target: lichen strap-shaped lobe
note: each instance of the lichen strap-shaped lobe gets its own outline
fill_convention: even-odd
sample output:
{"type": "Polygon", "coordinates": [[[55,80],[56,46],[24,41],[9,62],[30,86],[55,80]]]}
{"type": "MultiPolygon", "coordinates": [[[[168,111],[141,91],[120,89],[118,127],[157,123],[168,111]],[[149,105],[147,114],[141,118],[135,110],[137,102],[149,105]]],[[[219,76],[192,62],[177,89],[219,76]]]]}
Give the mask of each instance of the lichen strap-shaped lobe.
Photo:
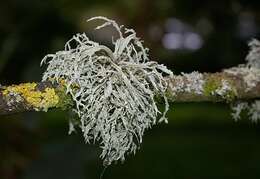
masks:
{"type": "Polygon", "coordinates": [[[165,116],[169,106],[165,93],[167,87],[167,83],[163,77],[166,75],[172,76],[172,72],[164,66],[149,60],[147,47],[145,48],[133,29],[128,29],[118,25],[115,21],[102,17],[95,17],[88,20],[102,20],[106,22],[95,29],[99,29],[111,25],[115,28],[120,37],[115,41],[111,40],[114,46],[113,50],[96,42],[89,40],[85,33],[75,35],[72,39],[67,42],[64,50],[47,56],[43,59],[42,63],[48,63],[48,67],[43,76],[43,81],[47,80],[51,78],[57,80],[64,79],[66,83],[67,93],[71,95],[75,103],[74,112],[78,115],[79,119],[71,120],[70,126],[72,130],[76,126],[81,127],[86,143],[99,141],[102,149],[101,158],[104,159],[104,164],[108,165],[115,161],[120,160],[124,162],[126,154],[135,152],[142,140],[143,135],[145,130],[158,122],[167,121],[165,116]],[[164,97],[165,103],[165,110],[162,114],[156,105],[155,98],[158,94],[164,97]],[[160,114],[161,118],[158,118],[160,114]]]}

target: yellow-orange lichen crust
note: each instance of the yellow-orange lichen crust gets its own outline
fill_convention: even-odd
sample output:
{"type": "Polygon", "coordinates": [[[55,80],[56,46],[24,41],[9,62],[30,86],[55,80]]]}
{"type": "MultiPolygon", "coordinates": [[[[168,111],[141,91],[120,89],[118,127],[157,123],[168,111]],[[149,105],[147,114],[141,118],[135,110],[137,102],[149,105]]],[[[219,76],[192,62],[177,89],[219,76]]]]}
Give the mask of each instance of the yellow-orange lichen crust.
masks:
{"type": "Polygon", "coordinates": [[[15,96],[19,96],[23,98],[28,104],[30,106],[34,109],[38,111],[40,110],[45,111],[47,111],[49,108],[56,107],[56,106],[59,102],[59,97],[56,93],[54,88],[50,88],[48,87],[46,88],[42,91],[36,89],[37,84],[35,83],[25,83],[18,85],[14,85],[6,87],[3,91],[3,95],[6,96],[10,95],[15,96]]]}

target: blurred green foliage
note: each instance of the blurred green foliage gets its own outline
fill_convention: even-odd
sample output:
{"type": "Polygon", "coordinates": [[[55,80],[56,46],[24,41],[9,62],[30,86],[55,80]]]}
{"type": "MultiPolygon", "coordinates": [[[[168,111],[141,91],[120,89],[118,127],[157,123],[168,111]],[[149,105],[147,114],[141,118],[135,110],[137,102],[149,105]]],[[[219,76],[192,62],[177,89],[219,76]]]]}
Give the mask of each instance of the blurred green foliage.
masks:
{"type": "MultiPolygon", "coordinates": [[[[85,20],[90,17],[99,15],[108,16],[129,27],[134,28],[150,49],[151,58],[167,65],[176,73],[189,72],[194,70],[212,72],[242,63],[247,51],[247,42],[254,37],[259,37],[260,13],[260,0],[193,1],[189,0],[98,0],[94,1],[86,0],[44,0],[10,0],[0,2],[0,84],[5,85],[29,81],[39,81],[44,68],[39,68],[39,63],[45,54],[54,52],[62,49],[66,41],[74,34],[80,32],[86,32],[91,38],[106,43],[111,37],[112,31],[92,32],[93,24],[86,24],[85,20]]],[[[147,132],[142,145],[136,156],[129,156],[124,164],[119,164],[108,167],[105,171],[104,178],[213,178],[260,178],[260,141],[259,124],[253,124],[246,119],[236,122],[231,119],[229,107],[225,104],[192,104],[171,104],[172,108],[169,114],[169,125],[162,124],[147,132]]],[[[96,145],[85,145],[80,132],[72,135],[67,135],[69,114],[59,111],[52,111],[47,113],[38,113],[34,112],[1,117],[0,122],[0,178],[8,179],[25,178],[23,179],[44,178],[54,179],[58,178],[69,179],[98,178],[102,172],[102,161],[98,158],[100,150],[96,145]]]]}

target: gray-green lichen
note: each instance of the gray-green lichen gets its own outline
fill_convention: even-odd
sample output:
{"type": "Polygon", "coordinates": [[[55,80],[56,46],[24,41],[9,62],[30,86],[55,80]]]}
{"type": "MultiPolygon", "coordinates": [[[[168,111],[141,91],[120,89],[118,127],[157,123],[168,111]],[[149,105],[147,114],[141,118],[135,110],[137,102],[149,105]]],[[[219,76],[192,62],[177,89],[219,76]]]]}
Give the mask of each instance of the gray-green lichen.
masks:
{"type": "MultiPolygon", "coordinates": [[[[260,80],[260,43],[258,40],[254,39],[249,43],[250,50],[246,58],[247,63],[234,68],[228,69],[230,70],[226,70],[226,72],[234,75],[238,75],[242,76],[244,81],[247,86],[246,91],[249,91],[253,89],[260,80]]],[[[255,101],[248,103],[250,102],[238,102],[232,105],[232,107],[231,107],[233,111],[232,115],[233,117],[236,121],[242,117],[240,115],[242,111],[246,111],[248,115],[253,122],[257,122],[260,118],[260,100],[255,100],[255,101]]]]}
{"type": "Polygon", "coordinates": [[[142,137],[146,129],[162,121],[168,122],[165,116],[169,106],[165,93],[168,84],[162,75],[173,75],[165,66],[149,60],[148,49],[144,47],[142,42],[136,35],[135,31],[118,25],[115,21],[102,17],[95,17],[88,20],[101,20],[105,22],[96,28],[97,29],[112,25],[118,33],[119,38],[115,40],[112,39],[113,49],[93,41],[88,38],[85,33],[76,35],[66,43],[65,49],[54,54],[47,55],[41,63],[47,63],[48,67],[43,76],[43,81],[50,79],[58,80],[65,79],[66,92],[71,95],[75,105],[73,111],[78,115],[79,119],[71,120],[70,129],[73,130],[75,126],[79,126],[87,143],[92,142],[99,141],[102,149],[101,157],[106,165],[119,160],[125,161],[125,154],[134,153],[142,141],[142,137]],[[161,113],[158,109],[154,98],[158,93],[165,99],[165,111],[161,113]]]}
{"type": "Polygon", "coordinates": [[[257,122],[260,120],[260,100],[256,100],[252,102],[241,102],[241,101],[236,103],[232,105],[232,116],[235,121],[237,121],[242,118],[241,117],[242,112],[244,111],[251,120],[251,121],[256,123],[257,122]]]}
{"type": "Polygon", "coordinates": [[[250,50],[246,58],[247,63],[246,66],[253,68],[260,69],[260,42],[256,39],[254,39],[249,42],[249,44],[250,50]]]}
{"type": "Polygon", "coordinates": [[[250,50],[246,58],[247,63],[246,64],[242,64],[237,67],[231,68],[224,71],[230,74],[239,76],[243,76],[244,81],[247,86],[246,91],[249,91],[255,87],[258,82],[260,82],[260,43],[258,40],[254,39],[249,43],[250,50]]]}

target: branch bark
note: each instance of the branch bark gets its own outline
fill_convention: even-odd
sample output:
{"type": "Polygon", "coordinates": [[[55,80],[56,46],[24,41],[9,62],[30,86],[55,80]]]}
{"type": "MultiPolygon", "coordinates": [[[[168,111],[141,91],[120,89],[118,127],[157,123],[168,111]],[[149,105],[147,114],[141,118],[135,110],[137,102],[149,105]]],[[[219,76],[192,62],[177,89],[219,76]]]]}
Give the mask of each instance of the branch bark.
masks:
{"type": "MultiPolygon", "coordinates": [[[[249,89],[243,75],[234,75],[224,72],[220,72],[216,73],[203,73],[202,76],[204,82],[200,93],[195,92],[187,88],[195,81],[188,81],[187,76],[181,75],[166,79],[169,86],[166,95],[173,102],[232,102],[238,100],[248,100],[260,98],[260,80],[254,84],[256,85],[249,89]],[[222,94],[218,94],[217,91],[223,87],[223,81],[228,82],[230,88],[222,94]],[[177,86],[182,87],[181,89],[177,90],[173,88],[177,86]],[[182,82],[182,86],[179,85],[180,81],[182,82]]],[[[69,95],[66,95],[66,91],[63,84],[54,84],[50,82],[39,82],[37,83],[23,83],[23,84],[1,87],[0,92],[0,115],[4,115],[28,111],[46,111],[51,108],[59,108],[64,109],[68,108],[72,105],[72,101],[69,95]]]]}

